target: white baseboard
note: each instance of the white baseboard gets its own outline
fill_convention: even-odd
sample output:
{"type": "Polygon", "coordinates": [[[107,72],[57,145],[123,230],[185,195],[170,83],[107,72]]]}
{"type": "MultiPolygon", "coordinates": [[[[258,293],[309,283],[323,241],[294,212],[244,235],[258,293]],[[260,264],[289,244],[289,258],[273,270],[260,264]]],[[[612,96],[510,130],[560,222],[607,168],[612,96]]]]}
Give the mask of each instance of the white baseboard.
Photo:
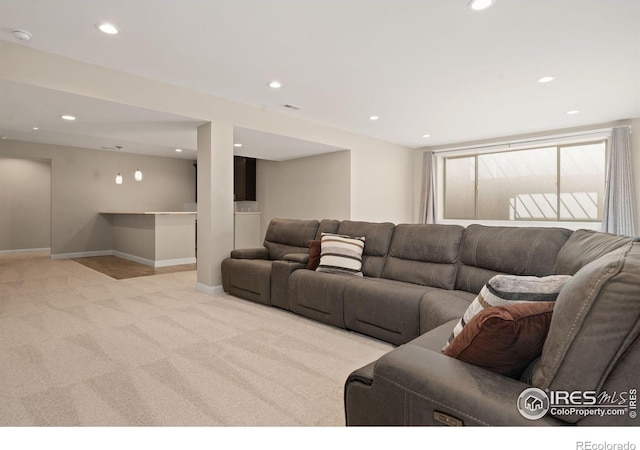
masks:
{"type": "MultiPolygon", "coordinates": [[[[114,250],[103,250],[101,251],[80,252],[70,253],[60,253],[51,255],[51,259],[65,259],[89,257],[100,256],[115,256],[152,267],[165,267],[177,265],[192,264],[196,263],[196,258],[194,257],[178,259],[156,261],[130,254],[114,250]]],[[[37,249],[38,251],[49,250],[47,249],[37,249]]],[[[29,249],[29,251],[35,251],[36,249],[29,249]]]]}
{"type": "Polygon", "coordinates": [[[135,262],[149,266],[154,267],[156,267],[154,261],[146,258],[144,258],[126,253],[114,250],[111,255],[115,256],[135,262]]]}
{"type": "Polygon", "coordinates": [[[114,250],[112,253],[115,256],[152,267],[165,267],[178,265],[193,264],[197,263],[195,257],[176,259],[166,260],[160,260],[156,261],[149,259],[126,253],[114,250]]]}
{"type": "Polygon", "coordinates": [[[222,285],[211,286],[198,282],[196,285],[196,289],[201,292],[211,295],[215,295],[224,293],[224,289],[223,289],[222,285]]]}
{"type": "Polygon", "coordinates": [[[51,248],[30,248],[28,249],[22,249],[4,250],[0,250],[0,255],[22,254],[48,252],[50,253],[51,248]]]}
{"type": "Polygon", "coordinates": [[[86,257],[105,256],[109,256],[114,254],[112,250],[102,250],[100,251],[79,252],[69,253],[61,253],[51,254],[51,259],[57,260],[58,259],[62,259],[81,258],[86,257]]]}
{"type": "Polygon", "coordinates": [[[179,265],[191,264],[195,264],[196,262],[196,258],[194,257],[190,257],[188,258],[175,259],[167,260],[163,260],[155,261],[155,267],[163,267],[179,265]]]}

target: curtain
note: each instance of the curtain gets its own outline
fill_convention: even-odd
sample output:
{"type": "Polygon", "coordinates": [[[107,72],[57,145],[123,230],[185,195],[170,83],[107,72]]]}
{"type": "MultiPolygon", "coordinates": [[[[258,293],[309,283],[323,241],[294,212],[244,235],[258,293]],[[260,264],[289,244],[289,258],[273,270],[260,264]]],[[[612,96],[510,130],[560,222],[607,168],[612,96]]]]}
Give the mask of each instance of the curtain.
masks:
{"type": "Polygon", "coordinates": [[[609,147],[606,174],[602,231],[622,235],[635,237],[637,234],[636,209],[632,168],[630,138],[630,132],[629,127],[614,127],[609,142],[609,147]]]}
{"type": "Polygon", "coordinates": [[[423,153],[422,178],[422,185],[420,205],[420,215],[419,217],[420,223],[434,224],[436,221],[436,204],[435,197],[436,193],[435,186],[435,171],[434,156],[432,151],[427,151],[423,153]]]}

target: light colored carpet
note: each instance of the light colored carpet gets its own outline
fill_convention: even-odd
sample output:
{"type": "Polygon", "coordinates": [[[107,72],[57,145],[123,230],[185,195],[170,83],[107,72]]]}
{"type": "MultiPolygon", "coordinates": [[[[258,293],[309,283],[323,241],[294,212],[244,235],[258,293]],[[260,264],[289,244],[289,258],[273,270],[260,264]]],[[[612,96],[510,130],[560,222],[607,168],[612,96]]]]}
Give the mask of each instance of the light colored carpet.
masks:
{"type": "Polygon", "coordinates": [[[312,321],[279,309],[256,304],[227,295],[211,296],[195,291],[196,275],[194,271],[120,280],[115,280],[70,260],[51,260],[45,255],[0,256],[0,426],[43,426],[344,426],[343,385],[349,373],[388,352],[392,347],[382,342],[312,321]]]}

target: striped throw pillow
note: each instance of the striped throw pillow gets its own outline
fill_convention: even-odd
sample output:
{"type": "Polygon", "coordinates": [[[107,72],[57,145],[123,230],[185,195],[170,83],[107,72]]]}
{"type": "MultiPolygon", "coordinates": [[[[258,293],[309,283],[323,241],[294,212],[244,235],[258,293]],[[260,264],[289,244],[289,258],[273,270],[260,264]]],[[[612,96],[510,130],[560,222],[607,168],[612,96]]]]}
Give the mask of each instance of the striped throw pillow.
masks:
{"type": "Polygon", "coordinates": [[[496,275],[487,282],[478,295],[470,305],[456,325],[446,344],[442,350],[444,351],[470,320],[477,314],[487,308],[495,306],[507,306],[515,303],[530,302],[550,302],[555,301],[561,289],[571,277],[567,275],[554,275],[543,277],[507,275],[496,275]]]}
{"type": "Polygon", "coordinates": [[[340,235],[329,233],[322,233],[321,242],[321,247],[320,262],[316,271],[321,272],[346,274],[358,276],[363,276],[361,271],[362,267],[362,258],[365,238],[340,235]]]}

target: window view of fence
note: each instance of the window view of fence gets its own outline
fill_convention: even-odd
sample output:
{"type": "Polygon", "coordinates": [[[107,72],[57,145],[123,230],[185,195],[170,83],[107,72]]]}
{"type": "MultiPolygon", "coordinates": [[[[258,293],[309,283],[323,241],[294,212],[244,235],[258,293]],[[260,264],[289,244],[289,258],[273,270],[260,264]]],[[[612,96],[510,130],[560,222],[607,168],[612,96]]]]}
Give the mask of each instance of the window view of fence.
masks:
{"type": "Polygon", "coordinates": [[[444,157],[444,219],[504,220],[513,221],[602,221],[602,215],[605,169],[606,141],[554,146],[521,150],[450,157],[444,157]]]}

